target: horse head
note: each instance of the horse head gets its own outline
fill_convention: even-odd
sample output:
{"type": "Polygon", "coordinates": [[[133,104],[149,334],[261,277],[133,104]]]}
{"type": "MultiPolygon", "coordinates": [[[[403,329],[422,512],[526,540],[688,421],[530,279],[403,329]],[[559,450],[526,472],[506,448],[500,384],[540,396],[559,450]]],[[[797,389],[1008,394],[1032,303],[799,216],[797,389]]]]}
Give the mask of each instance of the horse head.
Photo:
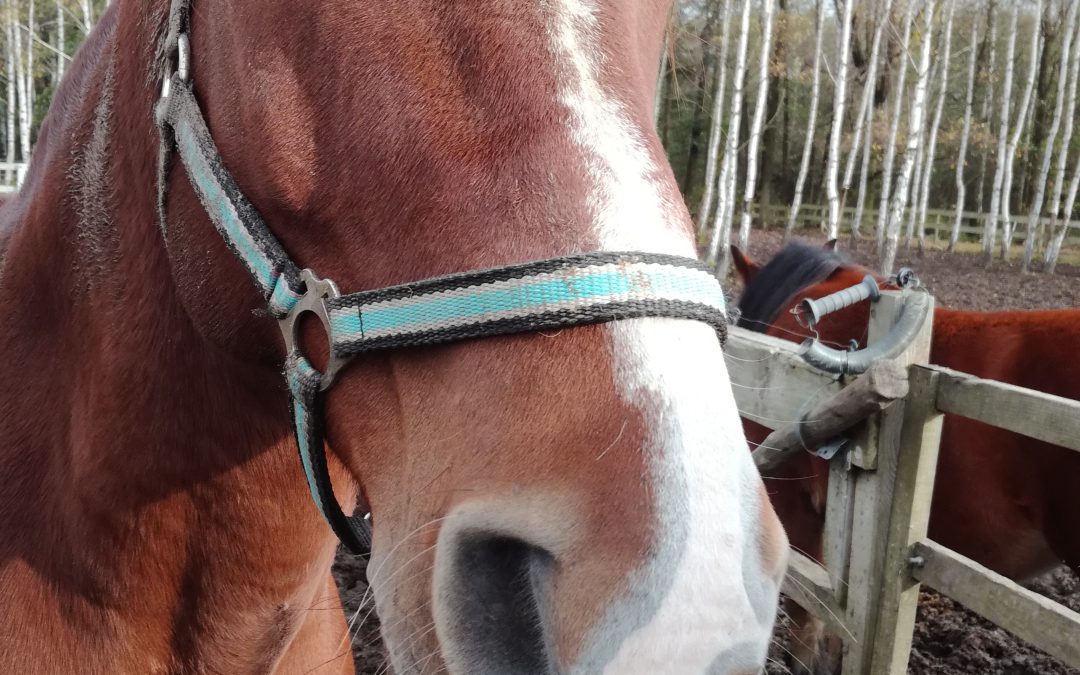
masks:
{"type": "MultiPolygon", "coordinates": [[[[9,318],[0,345],[20,359],[5,371],[0,466],[0,581],[26,612],[0,618],[0,640],[21,649],[0,655],[0,668],[24,673],[29,662],[47,670],[147,671],[155,663],[226,672],[299,670],[340,657],[341,632],[295,650],[299,637],[314,635],[336,541],[307,494],[312,470],[297,460],[288,388],[280,373],[294,364],[246,250],[273,239],[297,270],[309,267],[347,292],[376,290],[434,277],[581,254],[637,251],[652,256],[695,256],[693,231],[651,120],[655,73],[669,0],[571,0],[470,2],[125,0],[110,5],[70,69],[44,123],[26,185],[2,217],[14,226],[4,252],[0,307],[9,318]],[[226,240],[219,221],[251,206],[266,241],[226,240]],[[184,100],[201,136],[185,137],[169,105],[184,100]],[[191,168],[188,144],[214,145],[207,165],[191,168]]],[[[643,313],[621,320],[356,354],[321,398],[322,415],[297,418],[297,437],[327,442],[328,474],[340,504],[363,503],[374,527],[368,576],[393,666],[400,673],[757,672],[769,643],[788,546],[746,448],[716,329],[724,325],[643,313]]],[[[330,346],[318,323],[305,314],[294,337],[314,372],[328,368],[330,346]]]]}
{"type": "MultiPolygon", "coordinates": [[[[328,446],[371,510],[374,532],[369,575],[393,663],[399,672],[593,672],[749,672],[761,665],[771,628],[786,543],[745,448],[717,336],[709,327],[681,319],[645,319],[362,356],[342,372],[325,405],[328,446]]],[[[657,55],[669,2],[558,0],[528,6],[512,3],[375,2],[249,3],[196,1],[191,21],[191,79],[224,163],[292,258],[349,289],[374,289],[427,277],[580,252],[630,250],[694,256],[691,226],[650,119],[657,55]]],[[[265,320],[250,315],[258,301],[201,210],[186,177],[175,166],[169,174],[166,230],[181,301],[203,335],[241,358],[280,362],[279,340],[265,320]]],[[[317,365],[326,358],[316,323],[302,328],[302,341],[317,365]]]]}

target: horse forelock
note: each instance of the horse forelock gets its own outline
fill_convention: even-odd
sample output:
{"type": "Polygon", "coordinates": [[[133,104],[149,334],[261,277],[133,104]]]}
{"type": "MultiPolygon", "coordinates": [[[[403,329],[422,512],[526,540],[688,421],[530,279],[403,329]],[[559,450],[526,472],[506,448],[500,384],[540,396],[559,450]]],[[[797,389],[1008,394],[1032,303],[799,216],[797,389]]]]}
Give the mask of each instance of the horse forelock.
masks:
{"type": "Polygon", "coordinates": [[[798,242],[792,242],[783,247],[769,262],[756,272],[746,286],[738,304],[739,313],[738,326],[756,332],[766,332],[779,314],[801,290],[827,279],[838,269],[850,263],[846,257],[834,251],[798,242]]]}

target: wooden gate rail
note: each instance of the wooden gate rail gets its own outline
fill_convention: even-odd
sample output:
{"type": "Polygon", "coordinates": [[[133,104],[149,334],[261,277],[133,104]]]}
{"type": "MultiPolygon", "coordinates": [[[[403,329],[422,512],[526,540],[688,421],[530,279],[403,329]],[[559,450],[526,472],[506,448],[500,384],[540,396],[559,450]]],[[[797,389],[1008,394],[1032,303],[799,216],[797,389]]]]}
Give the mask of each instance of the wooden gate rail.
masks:
{"type": "Polygon", "coordinates": [[[951,597],[973,611],[1038,648],[1075,667],[1080,663],[1080,614],[1052,600],[1025,588],[1003,576],[933,541],[926,540],[916,543],[911,550],[911,555],[917,562],[910,571],[913,577],[951,597]]]}

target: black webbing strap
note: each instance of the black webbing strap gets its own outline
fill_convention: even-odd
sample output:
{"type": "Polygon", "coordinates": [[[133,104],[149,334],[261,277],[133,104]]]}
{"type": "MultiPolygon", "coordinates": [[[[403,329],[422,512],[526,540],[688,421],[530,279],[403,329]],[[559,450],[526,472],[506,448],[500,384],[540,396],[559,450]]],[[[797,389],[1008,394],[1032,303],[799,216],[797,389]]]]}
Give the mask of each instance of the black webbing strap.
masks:
{"type": "Polygon", "coordinates": [[[328,471],[324,440],[323,418],[323,393],[321,389],[321,374],[302,356],[293,351],[286,361],[286,373],[294,410],[294,423],[299,453],[309,487],[318,508],[342,543],[353,553],[361,554],[369,550],[371,540],[368,522],[361,518],[351,518],[345,515],[334,494],[328,471]]]}

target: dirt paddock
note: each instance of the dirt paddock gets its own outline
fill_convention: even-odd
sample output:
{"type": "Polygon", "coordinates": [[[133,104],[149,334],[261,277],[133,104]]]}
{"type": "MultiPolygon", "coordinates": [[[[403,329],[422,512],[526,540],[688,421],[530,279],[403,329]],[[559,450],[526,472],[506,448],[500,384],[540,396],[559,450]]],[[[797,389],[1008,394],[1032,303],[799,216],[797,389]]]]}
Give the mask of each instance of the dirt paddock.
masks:
{"type": "MultiPolygon", "coordinates": [[[[909,672],[920,675],[1080,675],[1080,671],[1067,667],[970,612],[948,598],[924,589],[921,595],[909,672]]],[[[1021,274],[1016,264],[996,263],[990,272],[984,271],[977,256],[962,254],[951,255],[932,249],[922,257],[902,251],[897,264],[914,268],[922,281],[936,296],[938,305],[979,310],[1004,309],[1040,309],[1080,307],[1080,267],[1059,264],[1058,275],[1021,274]]],[[[388,672],[385,651],[380,640],[377,621],[368,595],[363,608],[358,607],[367,590],[363,560],[339,554],[334,570],[349,619],[360,613],[353,625],[353,649],[358,673],[365,675],[388,672]]],[[[1026,585],[1031,589],[1080,612],[1080,579],[1062,567],[1026,585]]],[[[781,243],[777,232],[756,232],[749,253],[757,260],[766,261],[781,243]]],[[[782,619],[778,624],[767,673],[787,673],[781,665],[787,638],[782,619]]],[[[858,261],[870,265],[869,246],[864,244],[863,251],[851,255],[858,261]]],[[[824,238],[815,234],[805,234],[799,238],[822,242],[824,238]]],[[[732,294],[738,296],[737,284],[729,283],[732,294]]]]}

